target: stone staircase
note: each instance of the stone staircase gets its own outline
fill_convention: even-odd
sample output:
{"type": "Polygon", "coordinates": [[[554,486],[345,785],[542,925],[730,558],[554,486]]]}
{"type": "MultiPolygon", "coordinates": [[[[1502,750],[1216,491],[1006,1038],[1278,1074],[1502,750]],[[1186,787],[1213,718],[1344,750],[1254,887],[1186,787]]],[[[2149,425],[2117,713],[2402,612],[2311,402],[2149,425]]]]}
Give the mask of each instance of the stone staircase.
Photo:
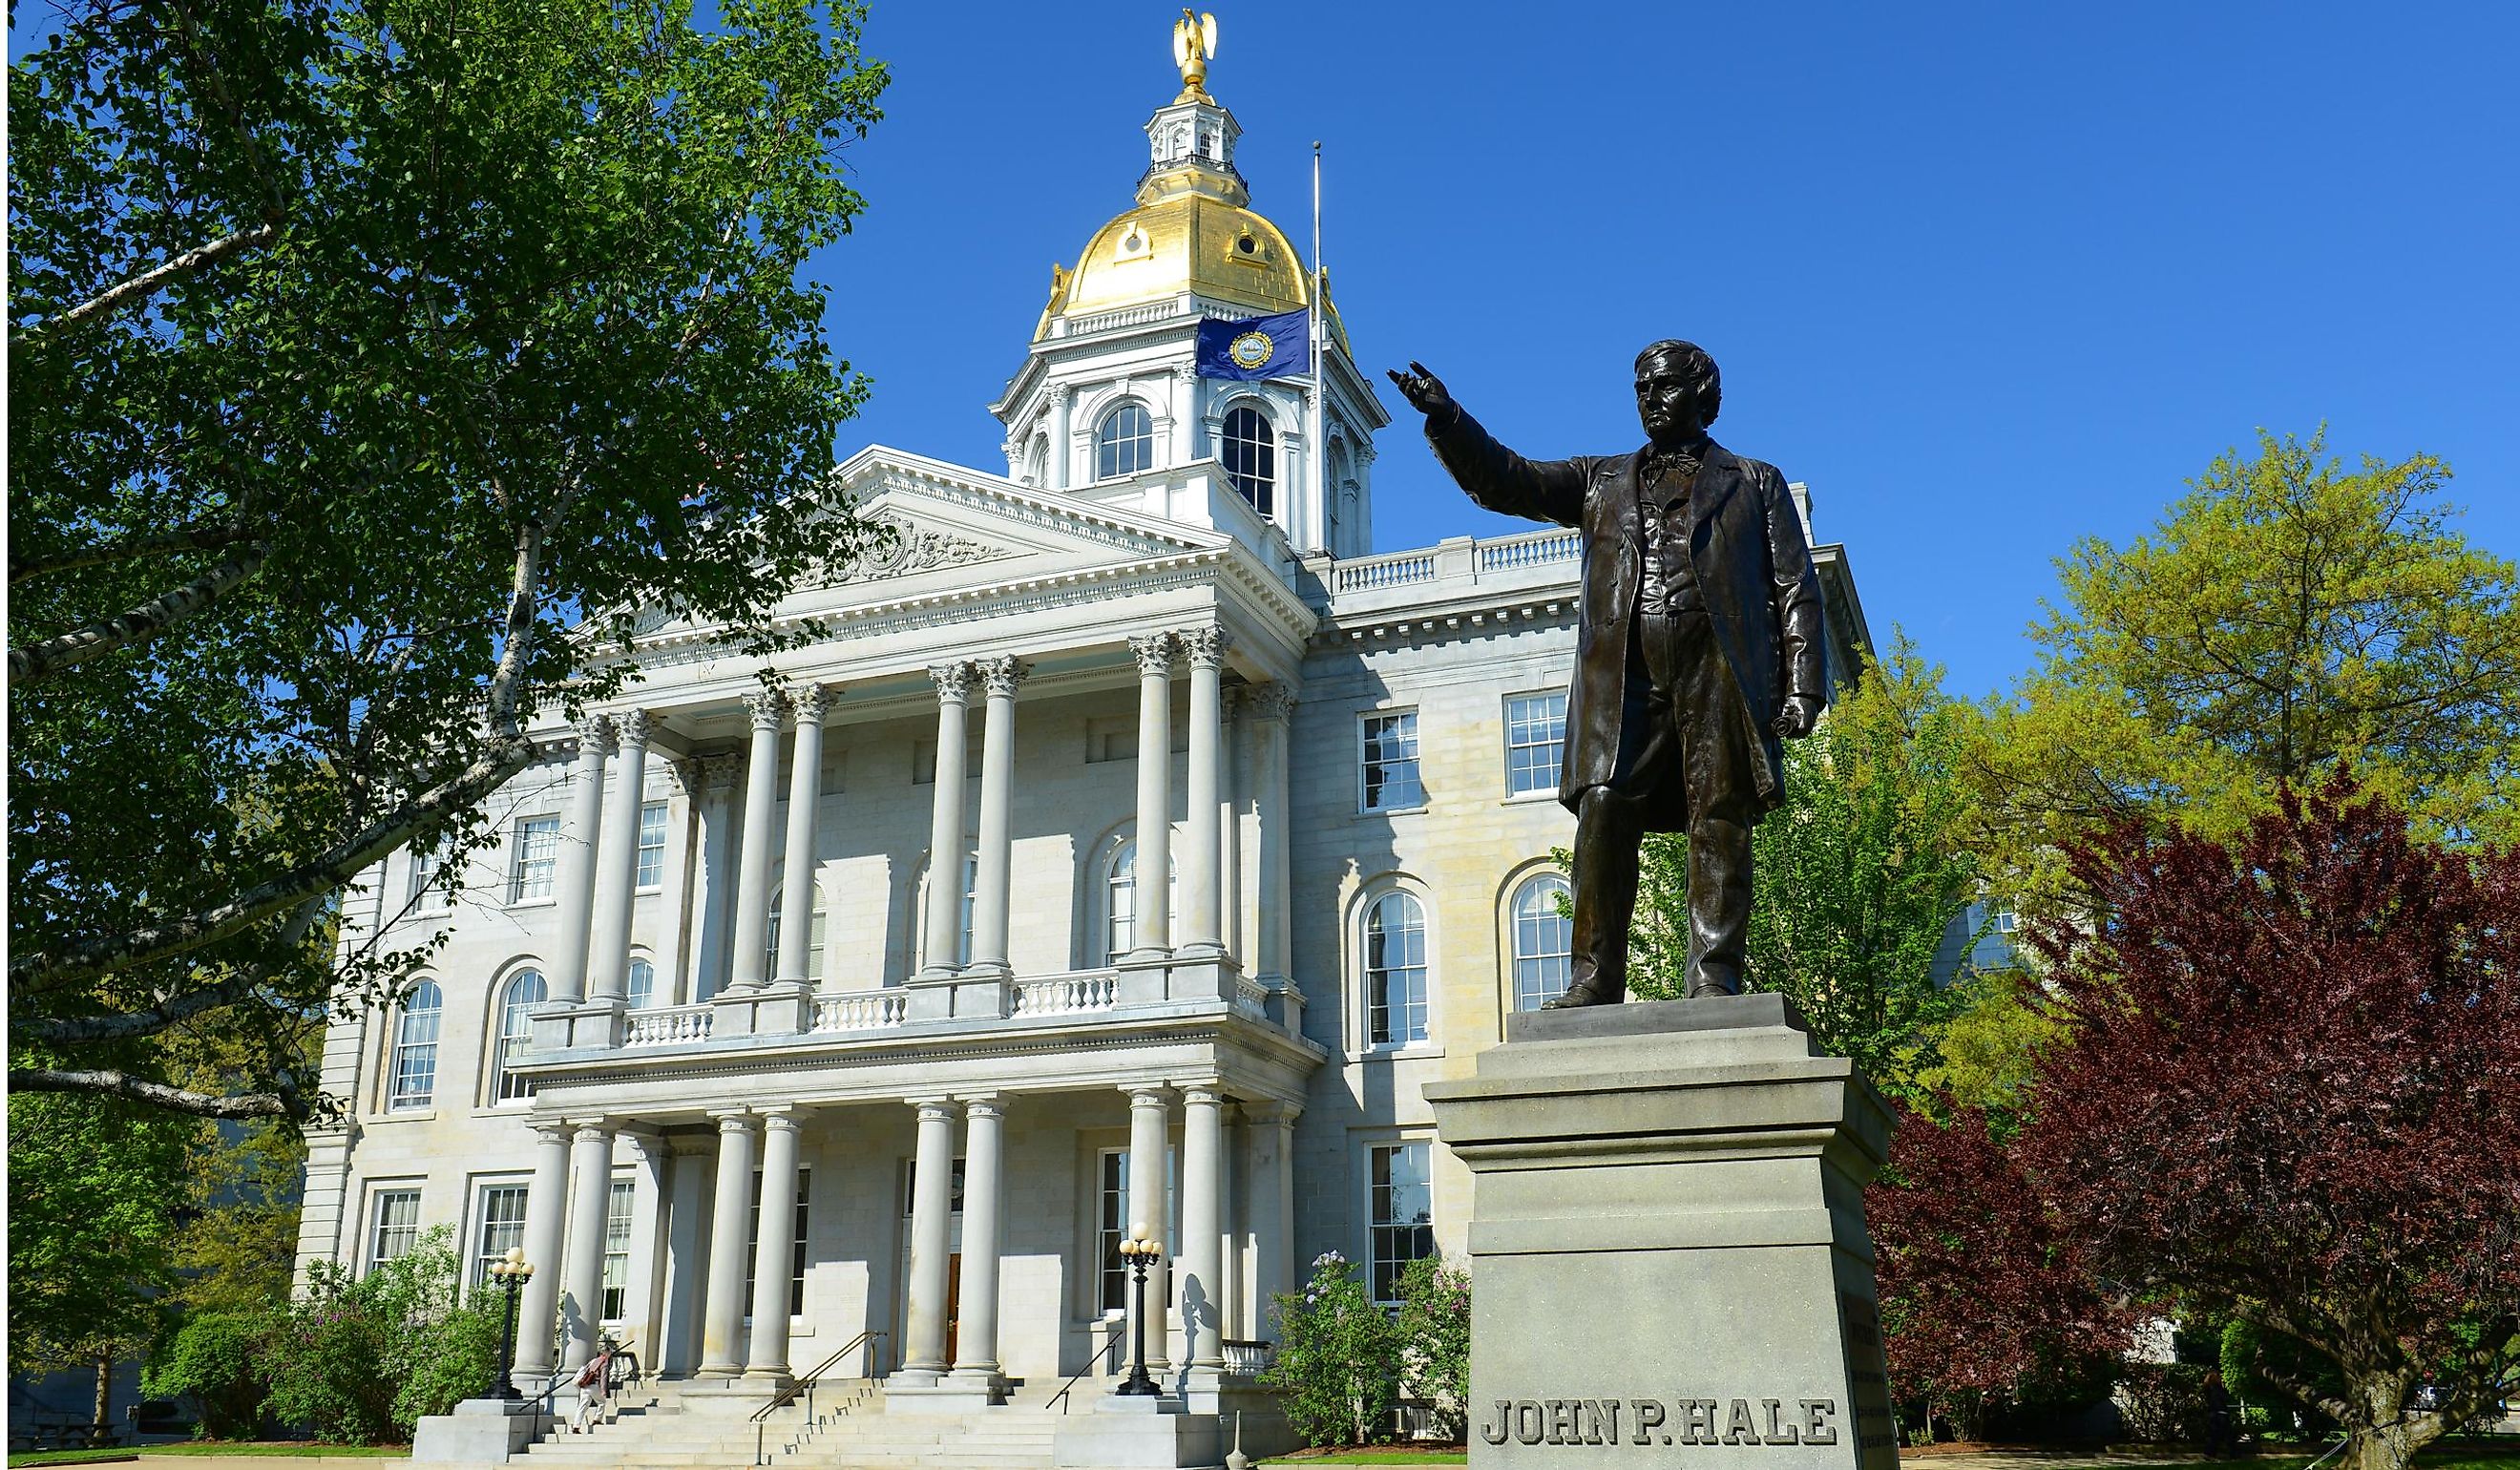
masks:
{"type": "Polygon", "coordinates": [[[555,1429],[513,1461],[540,1470],[743,1470],[758,1463],[782,1470],[1051,1470],[1058,1414],[1019,1401],[1012,1406],[967,1414],[886,1414],[880,1386],[869,1380],[845,1380],[818,1384],[810,1417],[802,1401],[774,1411],[760,1425],[745,1416],[686,1410],[669,1383],[630,1392],[596,1430],[582,1435],[555,1429]]]}

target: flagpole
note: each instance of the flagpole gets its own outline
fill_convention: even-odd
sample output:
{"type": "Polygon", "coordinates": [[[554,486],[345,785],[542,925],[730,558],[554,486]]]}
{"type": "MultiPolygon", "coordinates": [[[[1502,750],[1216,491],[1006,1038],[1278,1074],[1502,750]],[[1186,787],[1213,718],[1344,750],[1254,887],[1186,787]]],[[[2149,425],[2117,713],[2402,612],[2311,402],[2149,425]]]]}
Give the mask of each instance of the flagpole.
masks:
{"type": "Polygon", "coordinates": [[[1313,288],[1310,294],[1312,368],[1312,409],[1308,434],[1314,489],[1305,530],[1310,539],[1324,541],[1323,529],[1331,520],[1328,499],[1325,417],[1326,321],[1324,294],[1325,274],[1322,256],[1322,213],[1321,142],[1316,140],[1313,146],[1313,288]]]}

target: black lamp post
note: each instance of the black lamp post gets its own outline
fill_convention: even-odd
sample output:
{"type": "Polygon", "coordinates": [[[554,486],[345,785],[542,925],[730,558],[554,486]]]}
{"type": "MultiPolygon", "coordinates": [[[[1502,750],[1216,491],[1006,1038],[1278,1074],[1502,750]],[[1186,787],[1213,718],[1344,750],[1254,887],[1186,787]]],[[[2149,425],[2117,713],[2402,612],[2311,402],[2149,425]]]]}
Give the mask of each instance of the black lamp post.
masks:
{"type": "Polygon", "coordinates": [[[1134,1359],[1129,1378],[1115,1391],[1118,1396],[1145,1397],[1160,1396],[1161,1390],[1148,1373],[1146,1353],[1147,1280],[1148,1271],[1161,1248],[1159,1243],[1149,1237],[1142,1224],[1120,1242],[1119,1249],[1133,1273],[1135,1297],[1134,1327],[1134,1359]]]}
{"type": "Polygon", "coordinates": [[[524,1261],[521,1247],[513,1247],[489,1268],[489,1274],[506,1289],[501,1355],[501,1369],[496,1398],[514,1403],[522,1397],[514,1380],[516,1338],[520,1288],[534,1273],[534,1267],[524,1261]]]}

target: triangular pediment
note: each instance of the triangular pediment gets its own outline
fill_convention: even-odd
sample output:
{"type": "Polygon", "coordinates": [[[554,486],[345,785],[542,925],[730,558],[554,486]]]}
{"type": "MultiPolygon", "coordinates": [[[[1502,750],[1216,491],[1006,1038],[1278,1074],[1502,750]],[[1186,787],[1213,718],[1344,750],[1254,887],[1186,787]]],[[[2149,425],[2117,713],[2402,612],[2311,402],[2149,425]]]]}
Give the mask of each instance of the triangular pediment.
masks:
{"type": "Polygon", "coordinates": [[[1227,541],[1222,534],[1026,486],[937,461],[878,447],[855,455],[837,470],[864,516],[892,530],[890,543],[861,558],[819,595],[800,593],[798,601],[830,607],[834,595],[842,604],[978,588],[1133,565],[1216,549],[1227,541]]]}

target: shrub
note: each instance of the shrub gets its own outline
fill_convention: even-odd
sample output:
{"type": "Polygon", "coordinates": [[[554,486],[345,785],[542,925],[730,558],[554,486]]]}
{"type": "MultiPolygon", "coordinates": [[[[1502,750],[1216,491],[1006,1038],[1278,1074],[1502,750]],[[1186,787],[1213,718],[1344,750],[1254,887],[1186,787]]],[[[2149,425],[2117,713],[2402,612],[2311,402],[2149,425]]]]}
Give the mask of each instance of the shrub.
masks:
{"type": "Polygon", "coordinates": [[[1397,1286],[1401,1301],[1395,1327],[1400,1346],[1402,1385],[1410,1397],[1424,1402],[1437,1432],[1448,1442],[1462,1442],[1466,1439],[1470,1344],[1470,1280],[1468,1270],[1448,1264],[1438,1254],[1414,1261],[1404,1270],[1397,1286]]]}
{"type": "Polygon", "coordinates": [[[261,1313],[216,1312],[194,1316],[178,1329],[164,1350],[153,1357],[143,1369],[142,1392],[152,1398],[181,1398],[195,1405],[203,1438],[218,1440],[258,1438],[270,1387],[265,1346],[273,1331],[272,1317],[261,1313]]]}
{"type": "Polygon", "coordinates": [[[2204,1439],[2208,1419],[2205,1389],[2207,1369],[2190,1363],[2131,1363],[2117,1386],[2116,1399],[2129,1438],[2141,1443],[2198,1442],[2204,1439]]]}
{"type": "Polygon", "coordinates": [[[1280,1326],[1276,1359],[1260,1381],[1285,1393],[1284,1409],[1292,1429],[1311,1446],[1364,1445],[1386,1437],[1398,1395],[1399,1337],[1389,1314],[1369,1297],[1351,1262],[1334,1250],[1317,1258],[1303,1292],[1278,1295],[1274,1310],[1280,1326]]]}
{"type": "Polygon", "coordinates": [[[308,1426],[318,1438],[350,1444],[408,1441],[422,1413],[446,1411],[455,1400],[487,1392],[495,1362],[498,1321],[489,1305],[467,1310],[457,1307],[459,1263],[446,1226],[426,1232],[409,1252],[358,1278],[338,1264],[317,1262],[310,1269],[309,1289],[276,1330],[270,1412],[284,1421],[308,1426]],[[484,1317],[488,1328],[488,1350],[479,1349],[484,1317]]]}

